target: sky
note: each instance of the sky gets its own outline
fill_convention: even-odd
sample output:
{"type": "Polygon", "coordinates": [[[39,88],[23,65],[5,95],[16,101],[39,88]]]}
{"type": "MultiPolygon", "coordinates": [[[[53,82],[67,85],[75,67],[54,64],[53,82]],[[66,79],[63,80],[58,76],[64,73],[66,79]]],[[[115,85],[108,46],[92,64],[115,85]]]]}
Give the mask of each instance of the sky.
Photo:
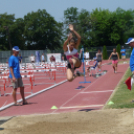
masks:
{"type": "Polygon", "coordinates": [[[134,10],[134,0],[0,0],[0,14],[2,14],[6,12],[8,14],[15,14],[15,18],[23,18],[25,14],[26,16],[27,14],[28,13],[33,11],[35,12],[39,9],[46,9],[46,10],[49,14],[55,18],[55,20],[59,22],[59,21],[62,22],[64,15],[64,11],[68,8],[73,7],[77,7],[79,12],[80,11],[83,9],[85,9],[90,12],[95,9],[98,8],[105,9],[109,9],[110,11],[114,11],[119,7],[125,10],[129,10],[130,9],[134,10]]]}

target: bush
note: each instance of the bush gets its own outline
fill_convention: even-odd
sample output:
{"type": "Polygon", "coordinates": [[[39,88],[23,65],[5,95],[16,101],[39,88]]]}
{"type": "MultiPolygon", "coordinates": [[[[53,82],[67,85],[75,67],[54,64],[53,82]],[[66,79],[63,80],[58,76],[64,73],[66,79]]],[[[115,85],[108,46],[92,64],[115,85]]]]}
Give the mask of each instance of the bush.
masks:
{"type": "Polygon", "coordinates": [[[121,49],[121,45],[119,43],[116,48],[116,51],[118,52],[120,59],[121,57],[121,51],[120,53],[121,49]]]}
{"type": "Polygon", "coordinates": [[[108,59],[107,49],[106,46],[103,46],[103,59],[108,59]]]}

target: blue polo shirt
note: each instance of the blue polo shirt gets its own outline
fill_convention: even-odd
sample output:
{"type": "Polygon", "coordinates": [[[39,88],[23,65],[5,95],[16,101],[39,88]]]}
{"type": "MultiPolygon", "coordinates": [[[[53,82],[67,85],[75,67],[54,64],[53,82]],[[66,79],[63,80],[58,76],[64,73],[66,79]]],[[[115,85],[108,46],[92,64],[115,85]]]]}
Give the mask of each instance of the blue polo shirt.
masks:
{"type": "Polygon", "coordinates": [[[130,58],[130,68],[133,73],[134,70],[134,48],[133,48],[130,58]]]}
{"type": "MultiPolygon", "coordinates": [[[[12,55],[11,57],[10,55],[9,62],[9,67],[12,67],[13,69],[14,75],[16,79],[20,78],[21,77],[19,63],[19,58],[16,56],[12,55]]],[[[9,78],[12,78],[11,72],[9,70],[9,78]]]]}
{"type": "Polygon", "coordinates": [[[121,52],[124,52],[120,54],[123,56],[127,55],[126,54],[126,50],[125,49],[121,49],[121,52]]]}

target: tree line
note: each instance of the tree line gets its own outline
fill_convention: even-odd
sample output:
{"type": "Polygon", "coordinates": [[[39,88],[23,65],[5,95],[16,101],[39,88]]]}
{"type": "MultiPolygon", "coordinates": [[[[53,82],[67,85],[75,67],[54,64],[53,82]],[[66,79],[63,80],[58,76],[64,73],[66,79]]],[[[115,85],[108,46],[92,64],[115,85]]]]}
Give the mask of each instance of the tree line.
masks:
{"type": "Polygon", "coordinates": [[[75,29],[76,29],[81,36],[82,38],[80,48],[83,44],[84,48],[87,48],[101,46],[115,46],[118,44],[124,44],[126,41],[128,37],[133,37],[134,35],[134,10],[124,10],[120,8],[117,8],[116,11],[112,12],[107,9],[108,10],[96,9],[91,11],[93,12],[90,12],[84,9],[80,11],[79,12],[77,7],[70,7],[72,8],[67,8],[64,12],[64,16],[62,22],[57,22],[45,9],[34,12],[29,13],[22,18],[18,18],[16,19],[14,14],[10,14],[4,13],[5,14],[0,14],[0,50],[9,50],[14,46],[16,45],[20,47],[20,49],[25,50],[43,50],[47,48],[51,50],[62,49],[63,44],[65,39],[67,38],[67,34],[71,31],[68,30],[68,24],[73,24],[75,29]]]}

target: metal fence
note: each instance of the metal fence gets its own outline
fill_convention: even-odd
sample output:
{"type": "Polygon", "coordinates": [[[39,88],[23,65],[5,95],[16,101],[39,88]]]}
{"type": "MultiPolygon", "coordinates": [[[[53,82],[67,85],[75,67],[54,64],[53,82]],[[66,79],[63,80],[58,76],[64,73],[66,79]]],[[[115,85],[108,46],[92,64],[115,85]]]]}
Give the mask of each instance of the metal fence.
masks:
{"type": "MultiPolygon", "coordinates": [[[[18,53],[21,54],[22,58],[22,62],[25,63],[26,63],[30,62],[30,58],[29,58],[32,54],[35,55],[35,52],[38,51],[40,52],[40,56],[41,56],[43,52],[46,58],[46,50],[22,50],[18,53]]],[[[0,63],[4,63],[9,61],[8,60],[11,55],[11,51],[0,51],[0,63]]]]}
{"type": "MultiPolygon", "coordinates": [[[[29,58],[32,54],[35,55],[35,52],[38,51],[39,51],[41,57],[42,54],[43,52],[47,60],[47,53],[61,53],[63,56],[64,52],[63,49],[57,50],[52,50],[46,49],[48,50],[21,50],[20,53],[23,59],[22,60],[23,63],[27,63],[30,62],[30,58],[29,58]]],[[[11,54],[11,51],[0,51],[0,63],[4,63],[9,61],[8,60],[11,54]]],[[[90,55],[90,57],[91,59],[96,56],[97,51],[100,49],[102,52],[103,48],[104,47],[91,47],[87,49],[85,49],[89,51],[90,55]]],[[[131,48],[128,46],[124,46],[124,47],[126,50],[126,57],[129,58],[130,56],[131,48]]],[[[113,48],[116,48],[116,46],[107,46],[107,52],[109,57],[110,55],[113,50],[113,48]]]]}

